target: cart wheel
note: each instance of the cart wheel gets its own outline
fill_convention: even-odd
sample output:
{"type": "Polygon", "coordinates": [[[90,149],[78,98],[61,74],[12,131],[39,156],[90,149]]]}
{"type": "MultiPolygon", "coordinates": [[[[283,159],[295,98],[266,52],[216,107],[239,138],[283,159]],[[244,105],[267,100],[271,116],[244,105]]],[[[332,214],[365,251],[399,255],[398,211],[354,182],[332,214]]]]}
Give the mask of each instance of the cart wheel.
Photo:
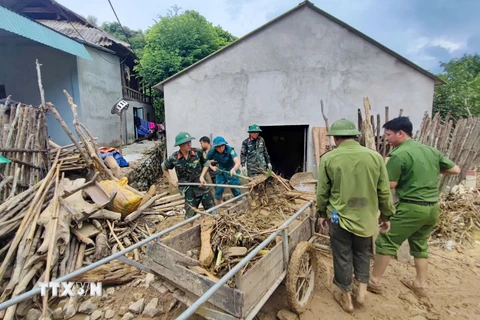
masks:
{"type": "Polygon", "coordinates": [[[288,268],[286,283],[287,298],[290,308],[294,311],[299,314],[306,311],[313,296],[315,281],[315,275],[318,264],[315,248],[311,243],[305,241],[298,243],[291,257],[288,268]]]}

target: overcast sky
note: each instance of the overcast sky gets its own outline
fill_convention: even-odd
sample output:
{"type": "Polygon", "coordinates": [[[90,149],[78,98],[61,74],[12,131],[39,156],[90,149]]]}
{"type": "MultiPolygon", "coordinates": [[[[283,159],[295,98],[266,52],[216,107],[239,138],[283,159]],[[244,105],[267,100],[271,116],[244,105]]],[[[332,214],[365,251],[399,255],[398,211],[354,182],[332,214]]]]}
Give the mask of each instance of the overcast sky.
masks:
{"type": "MultiPolygon", "coordinates": [[[[440,72],[439,61],[447,61],[454,57],[459,57],[466,53],[480,52],[480,20],[478,16],[480,9],[480,0],[312,0],[315,5],[331,14],[428,70],[435,73],[440,72]]],[[[185,10],[189,9],[196,10],[215,25],[219,25],[238,37],[242,36],[297,5],[301,0],[111,0],[122,24],[134,29],[148,29],[159,15],[165,15],[170,7],[175,4],[185,10]]],[[[99,22],[114,21],[115,17],[107,0],[57,0],[63,5],[84,16],[92,15],[97,17],[99,22]]]]}

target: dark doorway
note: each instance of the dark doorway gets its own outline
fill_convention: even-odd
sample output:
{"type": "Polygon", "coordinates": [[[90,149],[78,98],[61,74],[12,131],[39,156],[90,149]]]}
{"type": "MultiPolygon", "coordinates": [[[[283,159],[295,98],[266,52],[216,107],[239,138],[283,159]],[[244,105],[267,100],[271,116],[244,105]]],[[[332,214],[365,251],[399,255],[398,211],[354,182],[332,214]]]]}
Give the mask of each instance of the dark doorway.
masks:
{"type": "Polygon", "coordinates": [[[305,171],[306,165],[306,153],[308,125],[295,125],[293,126],[261,126],[262,131],[261,135],[264,139],[271,159],[273,170],[277,173],[288,179],[296,173],[305,171]]]}

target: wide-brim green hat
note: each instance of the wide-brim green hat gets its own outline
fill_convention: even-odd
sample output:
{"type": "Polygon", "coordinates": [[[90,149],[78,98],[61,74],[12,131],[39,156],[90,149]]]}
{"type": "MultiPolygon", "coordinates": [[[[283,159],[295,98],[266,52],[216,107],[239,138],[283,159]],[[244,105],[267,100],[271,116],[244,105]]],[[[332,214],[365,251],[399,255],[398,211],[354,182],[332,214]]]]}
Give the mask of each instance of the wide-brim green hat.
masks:
{"type": "Polygon", "coordinates": [[[223,145],[227,145],[228,143],[222,136],[218,136],[216,137],[215,137],[213,141],[213,145],[211,146],[216,147],[223,145]]]}
{"type": "Polygon", "coordinates": [[[262,132],[262,131],[258,125],[254,124],[250,126],[249,125],[248,132],[249,133],[258,132],[262,132]]]}
{"type": "Polygon", "coordinates": [[[11,162],[12,161],[7,158],[2,156],[0,156],[0,157],[0,164],[6,164],[11,162]]]}
{"type": "Polygon", "coordinates": [[[327,136],[357,136],[361,134],[357,129],[354,123],[350,121],[345,119],[341,119],[332,124],[331,128],[330,129],[327,134],[327,136]]]}
{"type": "Polygon", "coordinates": [[[190,133],[185,132],[181,132],[176,136],[175,141],[175,147],[193,140],[194,139],[196,139],[189,134],[190,133]]]}

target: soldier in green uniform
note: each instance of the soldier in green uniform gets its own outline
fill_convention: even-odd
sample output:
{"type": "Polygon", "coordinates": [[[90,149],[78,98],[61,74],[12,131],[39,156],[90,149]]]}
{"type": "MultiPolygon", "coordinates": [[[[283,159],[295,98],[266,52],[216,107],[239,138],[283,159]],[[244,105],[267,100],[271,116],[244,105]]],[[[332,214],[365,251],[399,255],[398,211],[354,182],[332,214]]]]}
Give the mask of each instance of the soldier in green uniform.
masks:
{"type": "Polygon", "coordinates": [[[330,236],[334,267],[334,284],[342,291],[334,293],[334,297],[346,312],[354,311],[352,300],[352,268],[359,284],[356,299],[358,304],[364,305],[369,278],[370,258],[372,251],[372,237],[378,229],[378,222],[383,233],[389,229],[389,219],[394,213],[394,209],[388,181],[388,177],[383,158],[376,152],[360,145],[354,138],[360,134],[352,122],[344,119],[335,121],[327,135],[333,136],[337,148],[323,155],[318,173],[317,198],[317,208],[322,229],[330,231],[330,236]],[[380,217],[377,216],[380,209],[380,217]]]}
{"type": "Polygon", "coordinates": [[[241,163],[243,172],[247,171],[247,175],[251,177],[262,173],[259,169],[267,170],[267,167],[270,171],[272,169],[269,155],[263,138],[258,135],[262,131],[258,125],[254,124],[248,128],[249,138],[245,139],[242,143],[241,154],[241,163]],[[245,163],[247,167],[245,171],[245,163]]]}
{"type": "Polygon", "coordinates": [[[461,172],[459,167],[436,149],[419,143],[411,138],[413,129],[412,122],[406,117],[398,117],[384,124],[386,139],[394,148],[386,165],[390,183],[390,188],[395,189],[399,201],[396,205],[396,213],[391,219],[391,228],[389,232],[378,236],[376,243],[376,256],[368,288],[373,293],[381,293],[382,289],[380,280],[386,269],[392,256],[396,255],[397,251],[403,242],[408,239],[410,247],[410,254],[414,257],[416,272],[416,277],[415,281],[402,280],[402,283],[412,290],[419,297],[427,296],[426,287],[428,260],[428,239],[438,220],[440,208],[438,203],[440,174],[449,175],[455,175],[461,172]]]}
{"type": "MultiPolygon", "coordinates": [[[[178,187],[178,184],[172,180],[168,171],[175,168],[179,182],[206,183],[202,176],[208,171],[209,165],[209,161],[206,159],[201,150],[193,150],[191,146],[191,141],[195,138],[185,132],[180,132],[175,139],[175,146],[179,146],[179,150],[175,152],[162,163],[162,169],[165,176],[172,186],[178,187]]],[[[198,208],[201,202],[205,210],[212,208],[215,204],[210,188],[203,186],[183,186],[179,188],[185,197],[185,219],[192,218],[195,214],[191,207],[198,208]]]]}

